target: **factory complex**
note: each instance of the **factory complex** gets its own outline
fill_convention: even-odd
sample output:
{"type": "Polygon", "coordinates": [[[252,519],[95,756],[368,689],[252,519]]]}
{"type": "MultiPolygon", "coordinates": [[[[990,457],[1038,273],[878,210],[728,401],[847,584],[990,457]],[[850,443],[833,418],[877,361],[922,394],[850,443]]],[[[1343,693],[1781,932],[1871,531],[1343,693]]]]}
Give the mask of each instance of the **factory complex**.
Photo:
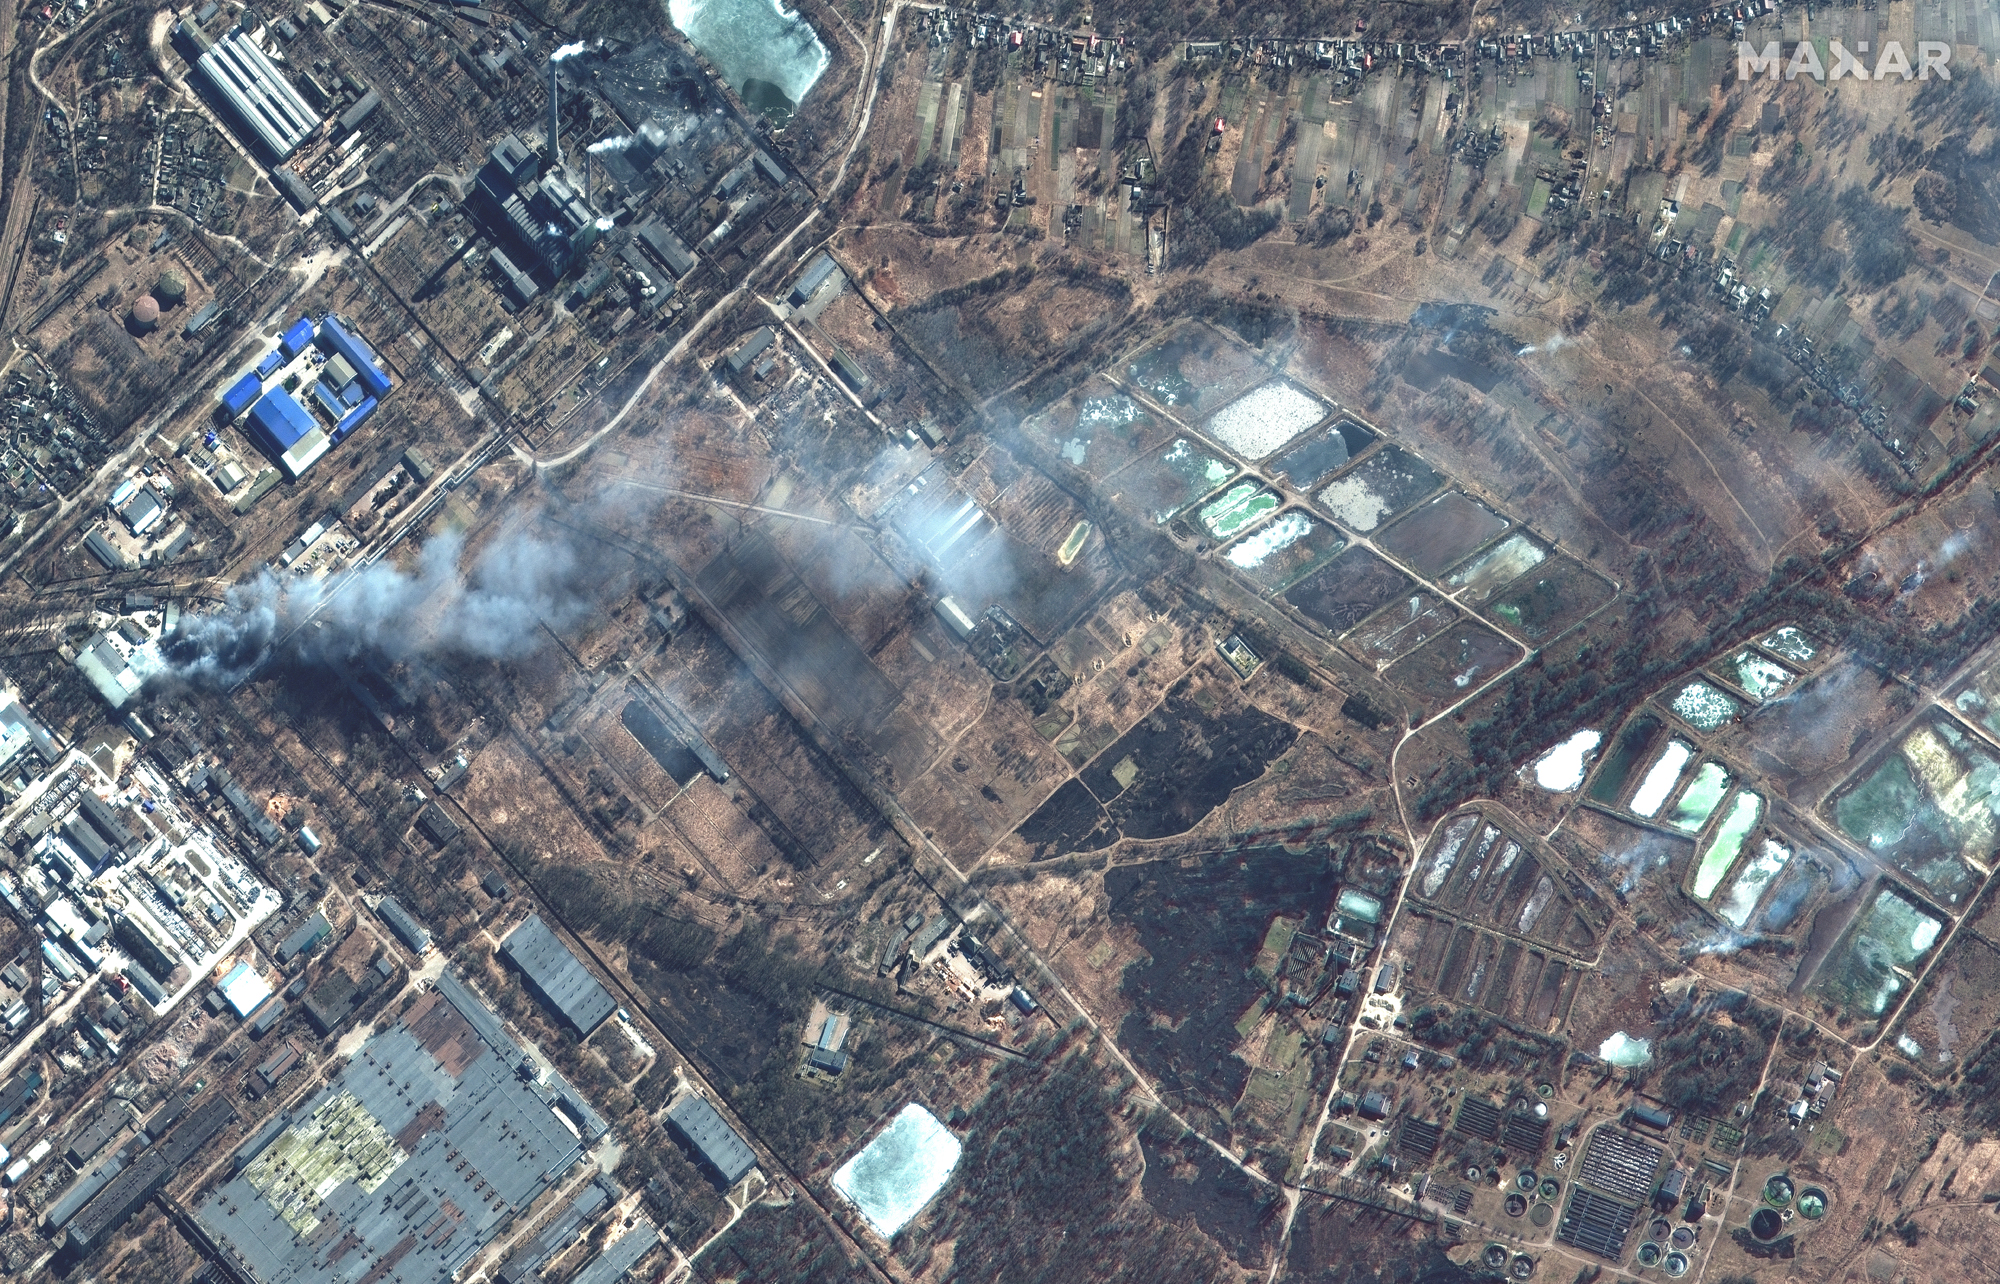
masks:
{"type": "Polygon", "coordinates": [[[367,342],[330,314],[316,324],[304,316],[287,328],[273,348],[220,394],[220,415],[231,422],[242,419],[247,411],[247,434],[294,480],[370,417],[394,383],[367,342]]]}

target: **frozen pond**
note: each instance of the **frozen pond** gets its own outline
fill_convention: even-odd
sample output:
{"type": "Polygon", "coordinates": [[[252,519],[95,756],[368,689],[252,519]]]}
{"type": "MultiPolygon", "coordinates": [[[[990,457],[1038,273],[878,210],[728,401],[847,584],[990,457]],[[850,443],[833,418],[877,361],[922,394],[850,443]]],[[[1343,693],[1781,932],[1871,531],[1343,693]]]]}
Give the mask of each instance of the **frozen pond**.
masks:
{"type": "Polygon", "coordinates": [[[1719,664],[1716,669],[1718,675],[1761,702],[1789,685],[1794,676],[1790,670],[1759,652],[1746,648],[1719,664]]]}
{"type": "Polygon", "coordinates": [[[1609,1064],[1625,1068],[1642,1067],[1652,1062],[1651,1040],[1633,1037],[1620,1030],[1602,1042],[1598,1054],[1599,1058],[1609,1064]]]}
{"type": "Polygon", "coordinates": [[[703,53],[752,110],[780,109],[785,116],[796,109],[827,67],[831,57],[812,26],[798,13],[785,11],[778,0],[669,0],[669,13],[674,25],[703,53]],[[782,104],[771,99],[773,90],[785,100],[782,104]]]}
{"type": "Polygon", "coordinates": [[[1630,808],[1635,814],[1649,818],[1653,816],[1671,793],[1684,767],[1693,754],[1692,745],[1676,738],[1670,742],[1659,758],[1643,779],[1630,804],[1630,808]]]}
{"type": "Polygon", "coordinates": [[[1256,459],[1268,455],[1326,416],[1329,407],[1283,380],[1267,383],[1249,392],[1214,415],[1207,424],[1210,435],[1245,458],[1256,459]]]}
{"type": "Polygon", "coordinates": [[[1942,931],[1943,923],[1891,888],[1884,887],[1857,921],[1847,949],[1825,967],[1819,989],[1830,998],[1850,1004],[1863,1016],[1879,1016],[1907,982],[1901,972],[1927,953],[1942,931]]]}
{"type": "Polygon", "coordinates": [[[1758,900],[1792,856],[1790,848],[1774,840],[1765,839],[1759,854],[1746,863],[1716,911],[1723,919],[1739,929],[1745,927],[1758,900]]]}
{"type": "Polygon", "coordinates": [[[1801,665],[1810,663],[1817,654],[1819,647],[1815,641],[1796,627],[1787,625],[1782,627],[1759,641],[1762,646],[1785,659],[1801,665]]]}
{"type": "Polygon", "coordinates": [[[1477,815],[1462,817],[1454,821],[1444,832],[1421,884],[1421,895],[1427,898],[1435,896],[1454,864],[1460,850],[1478,822],[1477,815]]]}
{"type": "Polygon", "coordinates": [[[1740,707],[1737,701],[1709,683],[1697,679],[1684,686],[1671,702],[1673,712],[1699,731],[1713,731],[1727,724],[1737,716],[1740,707]]]}
{"type": "Polygon", "coordinates": [[[1542,788],[1555,792],[1567,792],[1578,788],[1583,782],[1588,764],[1602,740],[1601,732],[1593,730],[1584,730],[1575,733],[1542,756],[1533,766],[1537,782],[1542,788]]]}
{"type": "Polygon", "coordinates": [[[960,1157],[963,1144],[923,1107],[911,1102],[900,1111],[891,1125],[837,1171],[832,1182],[837,1191],[855,1205],[869,1225],[887,1240],[905,1226],[942,1188],[960,1157]]]}
{"type": "Polygon", "coordinates": [[[1417,457],[1398,447],[1388,445],[1374,452],[1344,476],[1330,483],[1318,493],[1319,502],[1338,520],[1357,531],[1370,532],[1435,489],[1444,479],[1417,457]]]}
{"type": "Polygon", "coordinates": [[[1085,463],[1090,445],[1099,429],[1108,429],[1114,431],[1127,427],[1138,420],[1141,413],[1137,403],[1123,393],[1090,398],[1080,406],[1073,435],[1059,445],[1060,453],[1070,463],[1080,467],[1085,463]]]}

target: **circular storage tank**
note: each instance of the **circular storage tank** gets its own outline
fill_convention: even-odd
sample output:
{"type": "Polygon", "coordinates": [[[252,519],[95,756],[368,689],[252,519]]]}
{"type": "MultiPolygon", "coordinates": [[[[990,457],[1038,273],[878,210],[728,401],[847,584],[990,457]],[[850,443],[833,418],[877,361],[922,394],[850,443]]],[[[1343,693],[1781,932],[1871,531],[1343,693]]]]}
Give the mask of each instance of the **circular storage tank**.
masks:
{"type": "Polygon", "coordinates": [[[1554,1200],[1560,1195],[1561,1183],[1553,1178],[1546,1178],[1540,1184],[1540,1195],[1547,1200],[1554,1200]]]}
{"type": "Polygon", "coordinates": [[[1796,1205],[1798,1213],[1809,1220],[1817,1220],[1823,1216],[1828,1204],[1827,1194],[1821,1189],[1816,1187],[1807,1187],[1799,1194],[1796,1205]]]}
{"type": "Polygon", "coordinates": [[[1529,1219],[1535,1227],[1546,1227],[1553,1221],[1554,1213],[1554,1206],[1549,1203],[1537,1203],[1530,1212],[1529,1219]]]}
{"type": "Polygon", "coordinates": [[[1536,1264],[1535,1260],[1526,1254],[1518,1254],[1513,1259],[1509,1267],[1509,1273],[1513,1279],[1524,1280],[1530,1278],[1534,1273],[1536,1264]]]}
{"type": "Polygon", "coordinates": [[[1535,1102],[1533,1113],[1537,1119],[1546,1119],[1548,1115],[1548,1105],[1544,1102],[1535,1102]]]}
{"type": "Polygon", "coordinates": [[[1657,1243],[1663,1243],[1668,1240],[1671,1228],[1669,1223],[1664,1219],[1655,1219],[1648,1226],[1647,1235],[1650,1240],[1657,1243]]]}
{"type": "Polygon", "coordinates": [[[1483,1263],[1488,1269],[1499,1270],[1506,1265],[1508,1257],[1507,1249],[1503,1245],[1492,1243],[1486,1246],[1482,1256],[1483,1263]]]}
{"type": "Polygon", "coordinates": [[[169,268],[162,272],[155,284],[152,294],[163,307],[175,307],[185,302],[187,295],[187,284],[183,275],[175,269],[169,268]]]}
{"type": "Polygon", "coordinates": [[[1476,1166],[1469,1166],[1465,1171],[1465,1178],[1469,1181],[1479,1181],[1481,1178],[1481,1170],[1476,1166]]]}
{"type": "Polygon", "coordinates": [[[145,295],[140,297],[131,307],[131,320],[139,327],[149,329],[157,324],[160,314],[160,305],[151,295],[145,295]]]}
{"type": "Polygon", "coordinates": [[[1524,1193],[1535,1191],[1538,1181],[1538,1175],[1532,1170],[1524,1170],[1517,1175],[1516,1182],[1517,1188],[1524,1193]]]}
{"type": "Polygon", "coordinates": [[[1644,1242],[1638,1248],[1636,1258],[1637,1264],[1642,1267],[1650,1268],[1658,1265],[1662,1255],[1662,1251],[1658,1245],[1650,1242],[1644,1242]]]}
{"type": "Polygon", "coordinates": [[[1679,1277],[1686,1274],[1690,1264],[1689,1259],[1683,1252],[1668,1252],[1662,1263],[1665,1273],[1670,1277],[1679,1277]]]}
{"type": "Polygon", "coordinates": [[[1545,1099],[1551,1098],[1554,1094],[1554,1089],[1552,1084],[1545,1082],[1537,1085],[1536,1091],[1537,1095],[1545,1099]]]}
{"type": "Polygon", "coordinates": [[[1504,1210],[1509,1217],[1521,1217],[1527,1209],[1527,1200],[1522,1194],[1515,1192],[1508,1195],[1504,1203],[1504,1210]]]}
{"type": "Polygon", "coordinates": [[[1672,1245],[1675,1249],[1686,1250],[1694,1247],[1697,1239],[1697,1233],[1694,1228],[1687,1226],[1682,1226],[1674,1229],[1671,1238],[1672,1245]]]}
{"type": "Polygon", "coordinates": [[[1764,1188],[1763,1196],[1766,1202],[1776,1207],[1782,1208],[1790,1204],[1794,1196],[1794,1187],[1788,1177],[1781,1173],[1768,1178],[1764,1188]]]}
{"type": "Polygon", "coordinates": [[[1767,1242],[1777,1237],[1783,1225],[1782,1219],[1775,1209],[1764,1208],[1756,1211],[1751,1217],[1749,1227],[1754,1239],[1767,1242]]]}

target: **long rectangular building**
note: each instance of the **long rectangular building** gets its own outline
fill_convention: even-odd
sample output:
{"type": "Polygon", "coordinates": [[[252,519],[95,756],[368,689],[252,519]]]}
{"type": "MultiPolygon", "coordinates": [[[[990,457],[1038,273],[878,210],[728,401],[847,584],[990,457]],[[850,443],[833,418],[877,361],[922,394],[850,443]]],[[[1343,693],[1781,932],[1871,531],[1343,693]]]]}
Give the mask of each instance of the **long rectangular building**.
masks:
{"type": "Polygon", "coordinates": [[[550,1104],[549,1088],[517,1073],[525,1053],[506,1034],[498,1018],[447,972],[399,1020],[364,1043],[340,1075],[237,1149],[230,1176],[195,1202],[194,1214],[237,1276],[261,1284],[350,1284],[386,1261],[403,1284],[443,1284],[583,1157],[585,1144],[550,1104]]]}
{"type": "Polygon", "coordinates": [[[198,66],[270,153],[272,159],[282,161],[323,123],[295,88],[241,28],[231,30],[199,59],[198,66]]]}
{"type": "Polygon", "coordinates": [[[588,1037],[616,1008],[616,1002],[601,983],[536,914],[531,916],[504,939],[499,954],[520,969],[529,987],[583,1037],[588,1037]]]}
{"type": "Polygon", "coordinates": [[[756,1156],[749,1146],[722,1117],[709,1101],[694,1092],[686,1092],[670,1109],[667,1117],[671,1131],[697,1152],[700,1159],[721,1181],[725,1188],[733,1186],[756,1165],[756,1156]]]}

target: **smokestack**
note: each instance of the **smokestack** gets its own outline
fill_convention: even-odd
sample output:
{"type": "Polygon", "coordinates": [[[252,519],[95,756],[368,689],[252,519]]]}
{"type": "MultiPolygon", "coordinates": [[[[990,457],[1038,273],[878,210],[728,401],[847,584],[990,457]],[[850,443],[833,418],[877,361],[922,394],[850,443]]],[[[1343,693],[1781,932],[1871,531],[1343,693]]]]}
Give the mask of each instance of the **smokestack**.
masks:
{"type": "Polygon", "coordinates": [[[594,210],[594,205],[592,201],[593,183],[594,154],[586,147],[583,196],[586,205],[594,210]]]}
{"type": "Polygon", "coordinates": [[[560,166],[562,161],[560,145],[559,99],[559,73],[556,60],[552,60],[549,65],[549,143],[552,169],[560,166]]]}

